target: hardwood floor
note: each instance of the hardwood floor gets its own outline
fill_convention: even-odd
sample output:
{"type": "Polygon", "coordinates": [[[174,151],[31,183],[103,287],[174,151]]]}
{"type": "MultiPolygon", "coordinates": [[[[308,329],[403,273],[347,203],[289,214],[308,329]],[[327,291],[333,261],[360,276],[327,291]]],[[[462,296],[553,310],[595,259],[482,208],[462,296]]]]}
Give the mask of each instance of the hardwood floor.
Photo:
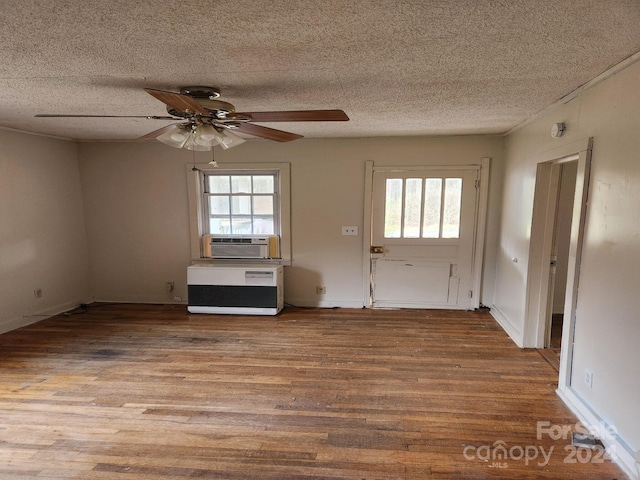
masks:
{"type": "Polygon", "coordinates": [[[568,437],[555,440],[537,422],[550,426],[575,425],[576,419],[555,395],[557,372],[534,350],[518,350],[487,312],[350,310],[346,309],[287,309],[277,317],[189,315],[184,306],[166,306],[93,304],[86,312],[56,317],[0,336],[0,476],[3,480],[31,478],[153,480],[192,478],[239,479],[484,479],[601,479],[626,478],[617,467],[589,450],[575,456],[568,437]]]}
{"type": "Polygon", "coordinates": [[[545,358],[558,373],[560,369],[561,346],[562,338],[563,318],[563,314],[552,314],[552,324],[551,329],[550,344],[549,348],[538,349],[539,353],[545,358]]]}

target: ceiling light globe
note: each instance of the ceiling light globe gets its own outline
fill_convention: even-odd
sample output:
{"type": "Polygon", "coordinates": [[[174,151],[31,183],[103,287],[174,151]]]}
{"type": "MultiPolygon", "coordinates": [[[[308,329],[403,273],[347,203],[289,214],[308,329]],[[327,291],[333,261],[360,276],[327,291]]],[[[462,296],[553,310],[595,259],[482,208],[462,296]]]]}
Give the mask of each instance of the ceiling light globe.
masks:
{"type": "Polygon", "coordinates": [[[211,147],[220,143],[221,138],[221,134],[211,125],[204,124],[197,127],[194,132],[194,141],[196,144],[211,147]]]}
{"type": "Polygon", "coordinates": [[[177,125],[172,125],[169,129],[157,137],[155,138],[159,141],[167,145],[171,146],[175,148],[182,148],[189,137],[190,131],[186,129],[185,125],[177,125]]]}

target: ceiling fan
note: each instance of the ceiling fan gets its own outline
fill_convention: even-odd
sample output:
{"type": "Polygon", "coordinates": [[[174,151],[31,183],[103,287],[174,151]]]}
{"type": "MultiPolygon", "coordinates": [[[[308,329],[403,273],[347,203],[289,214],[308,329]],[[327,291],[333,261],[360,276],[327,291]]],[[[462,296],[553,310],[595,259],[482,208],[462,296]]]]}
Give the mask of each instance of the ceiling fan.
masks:
{"type": "Polygon", "coordinates": [[[146,92],[165,104],[169,116],[104,115],[39,114],[35,117],[100,118],[143,118],[157,120],[176,120],[181,122],[168,125],[142,136],[137,140],[156,139],[173,147],[194,150],[210,151],[217,144],[226,149],[245,141],[233,132],[237,132],[280,142],[286,142],[302,138],[302,135],[258,125],[252,122],[349,121],[344,111],[336,109],[332,110],[271,111],[257,112],[236,112],[234,106],[230,103],[219,100],[220,92],[218,88],[205,86],[188,86],[180,88],[180,93],[148,88],[143,88],[146,92]]]}

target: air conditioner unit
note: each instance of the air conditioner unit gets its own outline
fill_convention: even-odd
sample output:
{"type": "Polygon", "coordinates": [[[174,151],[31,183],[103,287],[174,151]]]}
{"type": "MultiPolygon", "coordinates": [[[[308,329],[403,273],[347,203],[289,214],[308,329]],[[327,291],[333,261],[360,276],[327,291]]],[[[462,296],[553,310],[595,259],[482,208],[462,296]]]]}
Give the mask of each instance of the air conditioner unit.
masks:
{"type": "Polygon", "coordinates": [[[255,259],[275,258],[279,258],[279,236],[273,236],[258,237],[250,236],[227,236],[203,235],[203,257],[208,258],[221,258],[242,259],[257,258],[255,259]]]}
{"type": "Polygon", "coordinates": [[[197,264],[189,266],[187,270],[188,298],[188,311],[192,313],[233,314],[275,315],[282,310],[284,305],[283,284],[283,266],[233,265],[218,266],[197,264]]]}

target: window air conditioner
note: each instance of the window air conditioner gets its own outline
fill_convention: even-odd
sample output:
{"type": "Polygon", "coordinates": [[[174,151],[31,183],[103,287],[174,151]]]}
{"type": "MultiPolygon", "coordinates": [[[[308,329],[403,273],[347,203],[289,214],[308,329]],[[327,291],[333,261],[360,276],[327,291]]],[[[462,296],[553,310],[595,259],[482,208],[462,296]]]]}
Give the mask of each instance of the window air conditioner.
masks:
{"type": "Polygon", "coordinates": [[[261,259],[270,258],[279,258],[279,236],[256,237],[240,236],[227,236],[203,235],[203,257],[206,258],[261,259]]]}

